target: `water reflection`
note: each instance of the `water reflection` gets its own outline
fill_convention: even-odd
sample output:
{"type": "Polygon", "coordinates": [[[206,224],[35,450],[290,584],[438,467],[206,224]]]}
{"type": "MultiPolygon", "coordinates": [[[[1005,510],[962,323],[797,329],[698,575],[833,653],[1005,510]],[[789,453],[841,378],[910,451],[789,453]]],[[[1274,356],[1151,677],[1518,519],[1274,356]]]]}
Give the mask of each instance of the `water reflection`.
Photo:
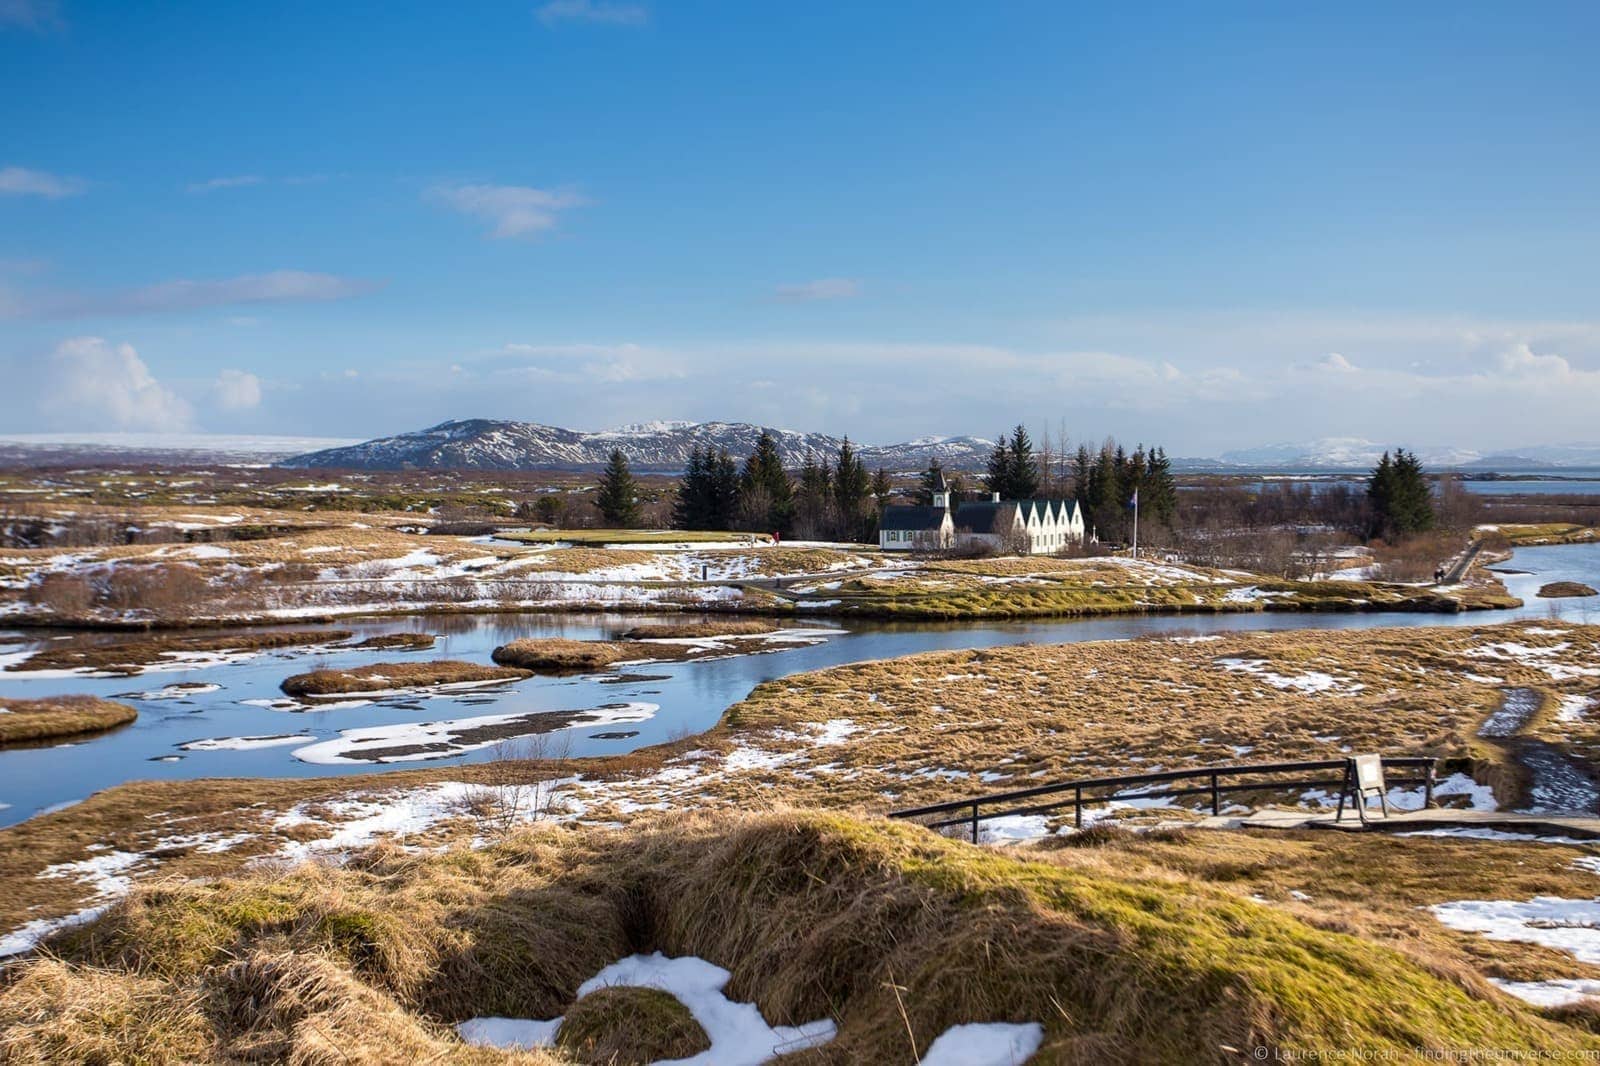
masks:
{"type": "MultiPolygon", "coordinates": [[[[763,654],[626,669],[620,681],[595,676],[533,679],[499,690],[326,707],[294,713],[259,705],[280,697],[279,684],[287,675],[320,666],[340,668],[388,660],[455,658],[486,662],[493,648],[516,638],[558,636],[586,639],[609,636],[650,618],[628,613],[544,614],[452,614],[305,628],[353,630],[357,640],[381,633],[432,632],[440,638],[434,649],[420,652],[321,650],[269,652],[238,663],[129,678],[20,679],[26,675],[0,674],[0,700],[76,692],[123,697],[140,709],[138,722],[101,738],[0,754],[0,824],[9,824],[122,781],[227,776],[285,776],[363,773],[372,765],[317,766],[294,759],[291,745],[239,750],[183,751],[179,745],[206,738],[309,734],[314,742],[335,738],[343,730],[498,714],[581,710],[634,700],[659,705],[654,717],[621,730],[598,725],[567,730],[561,743],[577,756],[623,752],[707,728],[757,684],[795,672],[919,652],[1015,644],[1122,639],[1154,634],[1427,625],[1482,625],[1522,617],[1600,621],[1600,599],[1538,600],[1537,588],[1554,580],[1580,581],[1600,588],[1600,544],[1521,549],[1502,567],[1527,573],[1502,575],[1508,587],[1527,604],[1519,610],[1452,615],[1294,613],[1141,616],[989,623],[898,623],[842,625],[826,643],[763,654]],[[184,682],[216,684],[217,690],[167,699],[143,698],[152,691],[184,682]]],[[[492,751],[480,750],[448,761],[491,759],[492,751]]],[[[831,626],[822,620],[805,619],[803,625],[831,626]]],[[[128,638],[98,634],[101,643],[128,638]]],[[[398,769],[438,764],[410,762],[398,769]]]]}

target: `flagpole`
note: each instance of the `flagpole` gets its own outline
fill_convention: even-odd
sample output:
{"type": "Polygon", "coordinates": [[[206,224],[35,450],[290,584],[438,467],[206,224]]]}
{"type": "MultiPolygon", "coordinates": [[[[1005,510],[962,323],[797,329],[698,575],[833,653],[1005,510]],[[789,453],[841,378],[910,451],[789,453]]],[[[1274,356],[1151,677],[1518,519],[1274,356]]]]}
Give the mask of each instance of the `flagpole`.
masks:
{"type": "Polygon", "coordinates": [[[1138,556],[1138,524],[1139,502],[1137,488],[1133,495],[1133,526],[1132,549],[1132,558],[1136,560],[1138,556]]]}

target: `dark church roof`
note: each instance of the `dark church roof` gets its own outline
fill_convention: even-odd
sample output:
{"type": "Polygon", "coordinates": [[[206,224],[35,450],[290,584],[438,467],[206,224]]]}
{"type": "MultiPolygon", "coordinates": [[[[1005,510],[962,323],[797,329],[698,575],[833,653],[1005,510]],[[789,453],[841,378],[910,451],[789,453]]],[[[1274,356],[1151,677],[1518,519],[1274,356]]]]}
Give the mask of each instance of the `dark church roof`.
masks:
{"type": "Polygon", "coordinates": [[[956,528],[978,534],[986,534],[996,532],[997,520],[1000,520],[1002,530],[1006,528],[1003,522],[1007,521],[1015,504],[1010,501],[978,501],[962,503],[956,511],[954,518],[956,528]],[[1003,513],[1006,517],[1001,519],[1003,513]]]}
{"type": "Polygon", "coordinates": [[[941,526],[946,512],[944,508],[929,506],[896,505],[885,508],[880,524],[880,529],[900,531],[921,531],[938,530],[941,526]]]}

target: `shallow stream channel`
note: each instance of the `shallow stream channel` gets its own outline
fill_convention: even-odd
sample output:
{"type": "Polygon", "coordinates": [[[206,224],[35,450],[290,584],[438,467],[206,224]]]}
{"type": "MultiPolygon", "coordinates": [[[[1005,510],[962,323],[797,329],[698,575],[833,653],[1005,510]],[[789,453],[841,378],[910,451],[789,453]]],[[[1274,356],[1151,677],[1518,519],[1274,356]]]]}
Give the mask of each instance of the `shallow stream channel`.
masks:
{"type": "MultiPolygon", "coordinates": [[[[1547,581],[1579,581],[1600,587],[1600,543],[1522,549],[1495,568],[1524,608],[1456,614],[1282,612],[1205,615],[1131,615],[1091,619],[943,624],[842,624],[800,618],[795,639],[758,645],[755,653],[720,655],[713,649],[691,660],[611,668],[607,673],[533,678],[506,685],[307,702],[288,701],[278,687],[287,676],[323,667],[348,668],[379,662],[459,659],[488,664],[493,648],[523,637],[605,638],[663,616],[638,614],[444,614],[345,622],[318,628],[354,632],[354,642],[385,633],[423,632],[439,637],[431,651],[353,650],[330,643],[247,654],[176,659],[132,678],[0,670],[0,701],[87,693],[126,702],[139,710],[135,723],[92,738],[0,751],[0,826],[12,824],[116,784],[140,779],[336,775],[494,759],[516,744],[515,754],[572,757],[619,753],[706,730],[759,683],[793,673],[920,652],[1018,644],[1128,639],[1151,634],[1489,624],[1523,618],[1600,622],[1600,599],[1542,600],[1535,593],[1547,581]],[[544,729],[525,739],[472,746],[447,741],[464,730],[461,719],[545,715],[544,729]],[[376,762],[358,757],[364,742],[390,750],[408,743],[419,750],[398,761],[376,762]]],[[[0,663],[12,662],[57,640],[88,640],[84,635],[34,632],[21,643],[0,645],[0,663]]],[[[92,639],[110,642],[140,637],[106,634],[92,639]]]]}

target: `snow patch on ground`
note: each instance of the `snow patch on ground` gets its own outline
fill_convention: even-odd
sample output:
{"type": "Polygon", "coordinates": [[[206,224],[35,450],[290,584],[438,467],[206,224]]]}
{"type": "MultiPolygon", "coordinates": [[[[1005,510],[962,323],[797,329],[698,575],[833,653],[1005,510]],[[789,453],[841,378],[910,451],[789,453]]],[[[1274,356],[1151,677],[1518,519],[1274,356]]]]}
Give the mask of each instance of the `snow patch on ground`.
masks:
{"type": "Polygon", "coordinates": [[[1229,672],[1249,674],[1278,689],[1298,691],[1309,694],[1338,690],[1354,693],[1366,687],[1348,678],[1343,678],[1321,671],[1308,671],[1295,675],[1280,674],[1267,669],[1267,661],[1260,659],[1220,658],[1214,662],[1229,672]]]}
{"type": "Polygon", "coordinates": [[[340,730],[340,737],[300,748],[291,753],[299,761],[319,765],[342,765],[418,761],[447,758],[514,740],[519,736],[540,732],[538,718],[548,715],[570,717],[571,721],[563,729],[647,721],[660,709],[658,704],[640,701],[571,712],[555,711],[481,716],[433,722],[405,723],[340,730]],[[526,723],[523,733],[510,730],[480,740],[460,739],[473,732],[526,723]],[[414,746],[422,750],[365,756],[364,751],[383,751],[414,746]]]}
{"type": "MultiPolygon", "coordinates": [[[[704,1029],[711,1046],[695,1056],[675,1061],[684,1066],[756,1066],[782,1054],[818,1047],[832,1040],[837,1030],[832,1020],[825,1019],[797,1026],[770,1026],[753,1003],[734,1003],[723,991],[732,974],[727,970],[694,956],[670,958],[658,952],[650,955],[632,955],[608,966],[578,988],[578,1000],[599,989],[616,986],[657,988],[677,998],[704,1029]]],[[[543,1021],[479,1017],[456,1026],[464,1041],[481,1046],[522,1048],[552,1045],[562,1019],[543,1021]],[[500,1043],[499,1038],[509,1038],[516,1043],[500,1043]]]]}
{"type": "Polygon", "coordinates": [[[921,1058],[921,1066],[1015,1066],[1028,1060],[1037,1052],[1043,1041],[1044,1033],[1042,1024],[1031,1023],[973,1023],[953,1026],[935,1039],[921,1058]]]}
{"type": "Polygon", "coordinates": [[[1530,943],[1565,951],[1581,962],[1600,965],[1600,899],[1576,900],[1541,895],[1529,901],[1469,900],[1438,904],[1429,908],[1440,922],[1457,930],[1480,933],[1489,939],[1530,943]]]}

